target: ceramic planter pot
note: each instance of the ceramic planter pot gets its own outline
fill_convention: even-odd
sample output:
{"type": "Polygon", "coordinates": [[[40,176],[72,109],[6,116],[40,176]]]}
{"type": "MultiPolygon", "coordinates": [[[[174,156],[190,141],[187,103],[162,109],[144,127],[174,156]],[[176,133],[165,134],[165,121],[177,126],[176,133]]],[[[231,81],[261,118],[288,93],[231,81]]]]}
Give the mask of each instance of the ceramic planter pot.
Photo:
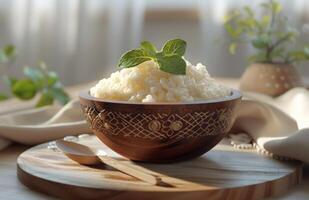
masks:
{"type": "Polygon", "coordinates": [[[252,63],[246,70],[242,76],[240,82],[240,90],[245,91],[256,92],[266,94],[272,96],[278,96],[295,87],[301,86],[303,85],[301,79],[296,70],[294,66],[285,64],[279,64],[257,63],[252,63]]]}

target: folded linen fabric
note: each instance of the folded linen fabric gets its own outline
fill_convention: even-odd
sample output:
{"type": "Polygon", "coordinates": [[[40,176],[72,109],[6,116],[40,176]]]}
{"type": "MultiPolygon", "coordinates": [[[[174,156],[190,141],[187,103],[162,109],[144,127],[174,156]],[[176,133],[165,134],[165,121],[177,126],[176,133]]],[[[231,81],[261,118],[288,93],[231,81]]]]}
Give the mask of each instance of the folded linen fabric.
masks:
{"type": "Polygon", "coordinates": [[[309,156],[305,154],[309,151],[309,98],[309,91],[304,88],[295,88],[278,97],[274,98],[266,95],[255,93],[244,93],[245,100],[243,100],[241,105],[237,109],[237,118],[231,131],[231,133],[237,133],[235,134],[230,134],[233,146],[243,148],[253,147],[252,143],[254,143],[259,151],[282,158],[291,158],[300,160],[309,163],[309,156]],[[245,133],[247,135],[241,134],[238,133],[245,133]]]}
{"type": "Polygon", "coordinates": [[[85,121],[78,101],[74,100],[62,107],[58,105],[50,106],[42,108],[36,109],[25,110],[11,114],[7,114],[0,117],[0,149],[2,149],[9,145],[11,141],[14,142],[31,145],[37,144],[69,135],[76,135],[84,133],[90,133],[85,121]]]}

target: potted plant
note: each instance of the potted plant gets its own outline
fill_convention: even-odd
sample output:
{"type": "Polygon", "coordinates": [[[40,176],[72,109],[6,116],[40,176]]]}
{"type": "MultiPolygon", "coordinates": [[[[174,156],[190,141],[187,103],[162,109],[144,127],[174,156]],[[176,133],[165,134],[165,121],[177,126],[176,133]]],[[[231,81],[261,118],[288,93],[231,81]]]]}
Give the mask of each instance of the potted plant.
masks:
{"type": "Polygon", "coordinates": [[[231,37],[232,41],[229,47],[229,51],[231,54],[235,54],[237,48],[241,43],[249,44],[255,49],[255,53],[248,58],[249,62],[251,63],[242,76],[240,82],[240,90],[258,92],[273,96],[277,96],[294,87],[301,86],[303,85],[301,79],[293,65],[298,62],[309,60],[309,45],[305,46],[298,50],[288,50],[294,48],[296,39],[299,34],[296,30],[290,27],[286,17],[281,14],[282,7],[276,0],[271,0],[260,5],[263,10],[261,17],[257,17],[250,7],[247,6],[240,10],[234,10],[230,15],[226,16],[224,24],[225,29],[231,37]]]}
{"type": "Polygon", "coordinates": [[[64,105],[70,100],[69,96],[65,91],[59,79],[59,76],[53,71],[49,71],[46,64],[42,62],[38,67],[25,67],[23,70],[24,76],[21,78],[10,76],[8,72],[6,73],[12,66],[11,65],[16,56],[16,52],[15,47],[11,45],[8,45],[0,49],[0,79],[2,78],[7,88],[5,92],[0,91],[0,102],[8,99],[12,97],[15,97],[22,100],[30,100],[40,94],[35,107],[40,107],[49,105],[53,104],[55,100],[64,105]]]}

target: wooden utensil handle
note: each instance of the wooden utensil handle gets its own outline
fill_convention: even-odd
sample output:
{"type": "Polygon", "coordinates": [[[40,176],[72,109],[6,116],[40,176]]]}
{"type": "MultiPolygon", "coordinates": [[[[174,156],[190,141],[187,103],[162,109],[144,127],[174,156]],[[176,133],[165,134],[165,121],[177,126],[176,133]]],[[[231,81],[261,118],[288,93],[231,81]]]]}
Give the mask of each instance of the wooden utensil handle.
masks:
{"type": "Polygon", "coordinates": [[[148,174],[134,168],[127,164],[124,164],[117,160],[107,156],[98,156],[101,161],[106,164],[122,172],[132,176],[148,183],[155,185],[162,185],[162,181],[161,178],[148,174]]]}

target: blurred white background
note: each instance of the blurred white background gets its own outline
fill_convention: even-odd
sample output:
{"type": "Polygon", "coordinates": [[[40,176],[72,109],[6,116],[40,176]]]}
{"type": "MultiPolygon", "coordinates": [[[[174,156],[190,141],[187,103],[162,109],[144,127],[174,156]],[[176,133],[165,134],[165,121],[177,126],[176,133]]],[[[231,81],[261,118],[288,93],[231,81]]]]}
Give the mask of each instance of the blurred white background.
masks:
{"type": "MultiPolygon", "coordinates": [[[[214,76],[239,77],[247,65],[246,57],[253,49],[241,48],[236,57],[229,55],[227,49],[229,38],[223,28],[223,17],[232,9],[242,7],[249,4],[259,10],[258,5],[262,0],[249,1],[245,0],[146,0],[115,0],[111,1],[105,0],[0,0],[0,45],[11,43],[15,45],[19,53],[15,66],[11,69],[11,73],[18,73],[18,68],[28,65],[33,66],[43,59],[53,70],[58,72],[64,84],[69,85],[85,82],[108,76],[110,72],[117,70],[116,65],[121,54],[129,49],[138,47],[140,40],[150,40],[160,47],[164,41],[177,37],[184,39],[189,43],[185,57],[194,64],[201,62],[207,65],[210,73],[214,76]]],[[[309,0],[278,0],[283,4],[284,12],[288,17],[291,24],[298,28],[302,36],[301,41],[309,43],[309,0]]],[[[309,76],[309,63],[304,63],[297,66],[303,76],[309,76]]]]}

